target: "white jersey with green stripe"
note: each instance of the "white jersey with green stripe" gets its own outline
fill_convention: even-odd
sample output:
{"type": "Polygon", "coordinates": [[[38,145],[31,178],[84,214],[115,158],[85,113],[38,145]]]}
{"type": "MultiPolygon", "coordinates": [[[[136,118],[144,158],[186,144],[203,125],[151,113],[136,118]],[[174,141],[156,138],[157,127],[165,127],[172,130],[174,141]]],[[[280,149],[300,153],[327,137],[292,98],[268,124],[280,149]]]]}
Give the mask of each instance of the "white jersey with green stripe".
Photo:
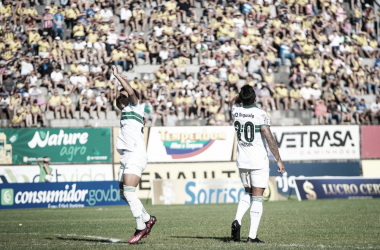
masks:
{"type": "Polygon", "coordinates": [[[145,104],[140,105],[138,101],[138,103],[134,105],[130,104],[122,110],[121,114],[120,127],[119,133],[117,137],[116,148],[119,150],[140,151],[144,151],[146,154],[146,150],[144,136],[144,110],[145,104]]]}
{"type": "Polygon", "coordinates": [[[270,120],[266,112],[260,109],[255,105],[242,106],[238,104],[234,104],[231,111],[234,121],[234,125],[237,136],[237,164],[238,168],[253,169],[261,169],[269,166],[268,151],[269,153],[268,145],[260,130],[261,126],[270,126],[270,120]]]}

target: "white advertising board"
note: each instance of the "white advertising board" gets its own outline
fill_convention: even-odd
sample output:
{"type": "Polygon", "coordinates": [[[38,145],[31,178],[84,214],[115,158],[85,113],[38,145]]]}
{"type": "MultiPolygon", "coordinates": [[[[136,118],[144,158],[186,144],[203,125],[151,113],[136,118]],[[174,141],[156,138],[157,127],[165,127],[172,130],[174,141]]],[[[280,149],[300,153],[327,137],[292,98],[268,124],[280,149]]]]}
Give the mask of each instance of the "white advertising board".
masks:
{"type": "MultiPolygon", "coordinates": [[[[51,182],[67,182],[90,181],[113,181],[113,170],[111,164],[92,164],[90,165],[51,165],[53,178],[51,182]]],[[[39,182],[40,170],[39,166],[35,165],[28,165],[24,166],[0,166],[0,183],[32,183],[39,182]]]]}
{"type": "Polygon", "coordinates": [[[150,132],[148,144],[148,162],[196,162],[219,161],[231,161],[234,137],[235,137],[235,131],[233,126],[215,126],[211,127],[154,127],[150,129],[150,132]]]}
{"type": "Polygon", "coordinates": [[[347,160],[360,159],[360,139],[359,126],[340,125],[338,126],[301,126],[279,127],[271,127],[271,130],[277,142],[282,160],[287,161],[314,160],[347,160]]]}

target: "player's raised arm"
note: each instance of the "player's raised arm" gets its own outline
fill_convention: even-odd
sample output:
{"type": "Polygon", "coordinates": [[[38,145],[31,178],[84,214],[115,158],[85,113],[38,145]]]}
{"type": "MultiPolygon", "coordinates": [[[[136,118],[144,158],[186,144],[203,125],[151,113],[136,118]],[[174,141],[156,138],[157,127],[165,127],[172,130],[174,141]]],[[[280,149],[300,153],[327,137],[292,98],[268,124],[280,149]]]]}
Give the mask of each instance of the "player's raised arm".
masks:
{"type": "Polygon", "coordinates": [[[278,148],[277,143],[272,134],[269,126],[261,126],[261,132],[264,136],[267,141],[267,142],[272,153],[277,161],[278,168],[278,172],[282,173],[282,175],[285,171],[285,168],[281,159],[278,148]]]}
{"type": "Polygon", "coordinates": [[[111,68],[112,71],[114,75],[119,81],[128,94],[128,96],[130,103],[134,105],[137,104],[138,100],[133,89],[130,85],[122,76],[118,74],[118,70],[116,66],[113,65],[111,68]]]}

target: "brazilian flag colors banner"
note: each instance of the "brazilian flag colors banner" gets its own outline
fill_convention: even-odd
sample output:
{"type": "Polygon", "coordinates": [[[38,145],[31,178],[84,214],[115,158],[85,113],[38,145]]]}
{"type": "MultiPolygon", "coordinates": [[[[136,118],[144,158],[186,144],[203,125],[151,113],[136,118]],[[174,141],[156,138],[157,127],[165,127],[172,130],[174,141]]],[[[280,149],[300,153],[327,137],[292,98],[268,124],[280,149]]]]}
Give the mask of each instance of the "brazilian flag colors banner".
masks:
{"type": "Polygon", "coordinates": [[[148,148],[148,162],[195,162],[218,161],[231,161],[235,130],[233,126],[200,127],[154,127],[150,129],[148,148]]]}
{"type": "Polygon", "coordinates": [[[47,157],[51,158],[51,163],[78,163],[111,162],[111,128],[77,128],[73,129],[69,128],[52,128],[50,129],[0,129],[0,164],[36,164],[39,157],[47,157]]]}
{"type": "Polygon", "coordinates": [[[357,199],[380,198],[380,178],[351,177],[299,177],[295,178],[296,190],[299,201],[305,200],[328,199],[357,199]]]}

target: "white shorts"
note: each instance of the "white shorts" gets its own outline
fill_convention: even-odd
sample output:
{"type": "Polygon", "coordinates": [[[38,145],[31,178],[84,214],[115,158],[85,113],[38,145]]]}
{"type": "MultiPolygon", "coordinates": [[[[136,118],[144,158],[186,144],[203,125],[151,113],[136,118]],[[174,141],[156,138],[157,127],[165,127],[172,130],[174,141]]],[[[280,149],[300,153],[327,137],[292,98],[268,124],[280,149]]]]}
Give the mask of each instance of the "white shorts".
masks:
{"type": "Polygon", "coordinates": [[[42,58],[48,58],[50,54],[49,52],[39,52],[39,56],[42,58]]]}
{"type": "Polygon", "coordinates": [[[239,168],[239,171],[240,177],[244,187],[250,187],[267,188],[269,180],[269,168],[257,169],[249,169],[239,168]]]}
{"type": "Polygon", "coordinates": [[[145,155],[143,155],[139,152],[130,151],[126,150],[118,150],[119,154],[121,155],[120,162],[121,164],[119,172],[119,181],[123,183],[124,174],[133,174],[138,176],[141,178],[142,173],[145,169],[147,164],[147,159],[145,155]]]}
{"type": "Polygon", "coordinates": [[[362,46],[362,50],[366,51],[370,51],[370,52],[374,51],[374,48],[370,46],[362,46]]]}
{"type": "Polygon", "coordinates": [[[253,47],[251,46],[253,45],[240,45],[240,47],[241,49],[251,51],[253,47]]]}

